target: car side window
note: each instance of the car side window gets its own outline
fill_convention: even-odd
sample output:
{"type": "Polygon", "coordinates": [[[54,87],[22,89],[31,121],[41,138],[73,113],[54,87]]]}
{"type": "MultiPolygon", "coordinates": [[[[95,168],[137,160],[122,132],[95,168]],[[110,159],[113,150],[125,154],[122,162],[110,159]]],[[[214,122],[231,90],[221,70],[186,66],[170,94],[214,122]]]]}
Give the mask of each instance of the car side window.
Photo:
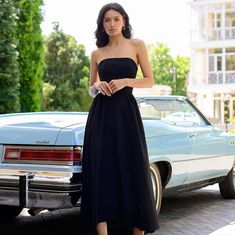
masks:
{"type": "Polygon", "coordinates": [[[141,115],[144,119],[156,119],[161,120],[167,123],[172,125],[183,126],[204,126],[208,125],[206,123],[199,113],[190,104],[183,100],[171,99],[146,99],[138,102],[141,115]]]}
{"type": "Polygon", "coordinates": [[[142,117],[146,119],[159,119],[160,121],[161,117],[161,114],[154,106],[152,102],[144,101],[138,103],[139,105],[140,112],[142,117]]]}
{"type": "Polygon", "coordinates": [[[178,101],[176,101],[180,104],[178,105],[179,109],[175,111],[170,113],[170,114],[165,116],[165,118],[163,118],[163,120],[172,124],[180,126],[205,126],[206,124],[202,117],[199,114],[194,108],[187,103],[186,102],[178,101]]]}

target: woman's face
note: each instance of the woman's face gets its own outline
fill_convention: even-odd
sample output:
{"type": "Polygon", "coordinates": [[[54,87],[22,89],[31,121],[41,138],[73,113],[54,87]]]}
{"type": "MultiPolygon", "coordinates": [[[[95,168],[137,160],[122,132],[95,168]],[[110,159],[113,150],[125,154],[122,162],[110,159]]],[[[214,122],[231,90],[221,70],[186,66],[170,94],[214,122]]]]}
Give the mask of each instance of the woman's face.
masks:
{"type": "Polygon", "coordinates": [[[103,20],[103,27],[105,31],[109,36],[113,36],[117,35],[121,33],[124,26],[125,26],[125,22],[123,16],[118,12],[114,10],[108,10],[105,14],[103,20]]]}

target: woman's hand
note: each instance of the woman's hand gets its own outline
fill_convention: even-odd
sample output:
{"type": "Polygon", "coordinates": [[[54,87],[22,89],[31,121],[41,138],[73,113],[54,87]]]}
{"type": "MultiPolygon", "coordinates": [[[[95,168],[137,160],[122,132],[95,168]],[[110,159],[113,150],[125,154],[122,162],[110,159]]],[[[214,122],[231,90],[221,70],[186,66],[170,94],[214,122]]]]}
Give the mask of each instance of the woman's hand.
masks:
{"type": "Polygon", "coordinates": [[[110,88],[111,88],[112,94],[113,94],[119,90],[120,90],[125,87],[127,83],[126,84],[126,79],[114,79],[116,80],[112,80],[108,83],[110,88]]]}
{"type": "Polygon", "coordinates": [[[112,91],[108,83],[104,81],[100,81],[102,82],[96,82],[95,81],[94,86],[101,94],[105,95],[110,96],[112,95],[112,91]]]}

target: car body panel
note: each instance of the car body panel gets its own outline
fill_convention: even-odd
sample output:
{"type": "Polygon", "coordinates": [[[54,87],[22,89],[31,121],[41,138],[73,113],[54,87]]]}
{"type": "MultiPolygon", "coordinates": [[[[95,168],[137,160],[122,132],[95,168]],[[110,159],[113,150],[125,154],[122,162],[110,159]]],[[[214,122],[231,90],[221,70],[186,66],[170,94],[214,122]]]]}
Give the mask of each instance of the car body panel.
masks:
{"type": "Polygon", "coordinates": [[[176,127],[171,127],[170,125],[163,123],[157,120],[147,120],[143,119],[143,121],[148,150],[149,160],[150,162],[167,161],[172,165],[173,169],[173,174],[169,183],[168,186],[174,186],[183,183],[187,178],[190,164],[190,160],[189,162],[191,152],[191,148],[188,137],[188,131],[186,130],[180,132],[175,135],[175,129],[180,129],[176,127]]]}

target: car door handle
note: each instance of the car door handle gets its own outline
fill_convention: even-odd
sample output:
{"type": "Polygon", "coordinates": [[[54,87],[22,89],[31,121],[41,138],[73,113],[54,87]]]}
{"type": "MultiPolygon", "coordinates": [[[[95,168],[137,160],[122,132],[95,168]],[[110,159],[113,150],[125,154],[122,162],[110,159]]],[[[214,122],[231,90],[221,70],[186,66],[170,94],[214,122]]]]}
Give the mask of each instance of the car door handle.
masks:
{"type": "Polygon", "coordinates": [[[194,133],[192,133],[187,136],[190,138],[192,138],[196,136],[196,134],[194,133]]]}

